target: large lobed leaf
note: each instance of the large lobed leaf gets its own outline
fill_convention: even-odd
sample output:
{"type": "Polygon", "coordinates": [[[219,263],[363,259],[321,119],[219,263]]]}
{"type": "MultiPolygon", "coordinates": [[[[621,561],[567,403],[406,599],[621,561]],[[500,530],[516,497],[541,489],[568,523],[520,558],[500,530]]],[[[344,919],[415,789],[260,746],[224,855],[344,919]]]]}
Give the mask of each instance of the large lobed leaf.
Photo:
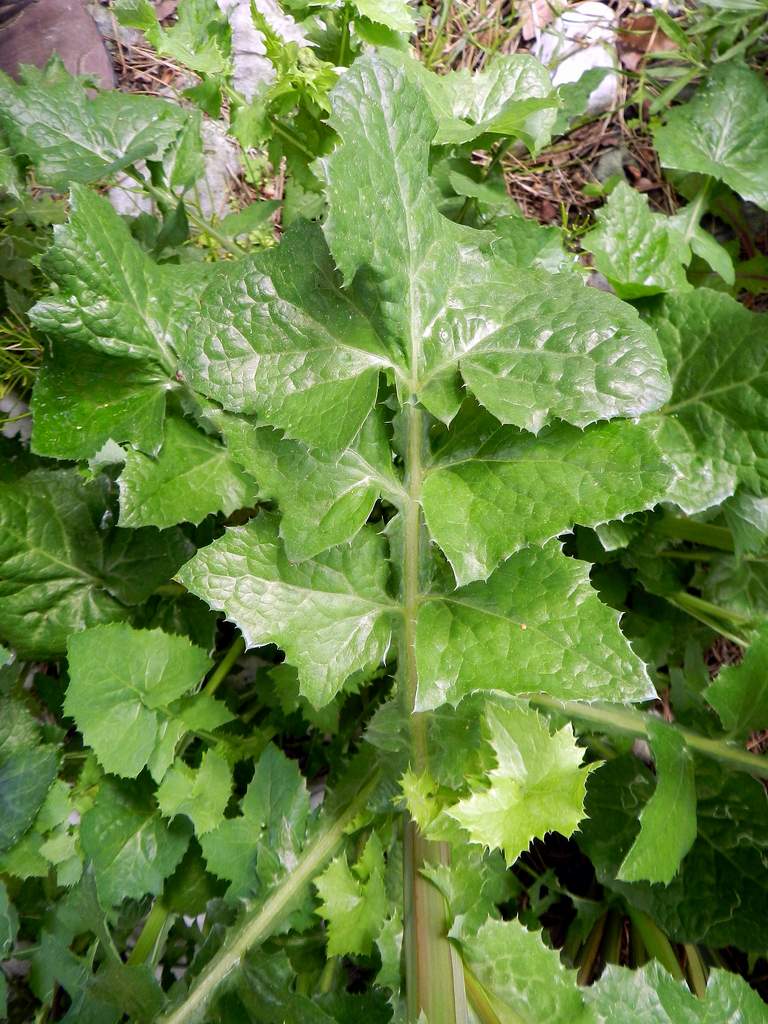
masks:
{"type": "Polygon", "coordinates": [[[537,431],[555,416],[582,427],[597,419],[638,414],[658,406],[669,393],[664,364],[653,336],[639,323],[633,310],[608,295],[584,288],[568,274],[562,277],[518,269],[512,274],[508,265],[490,260],[479,250],[485,237],[444,219],[438,212],[427,184],[428,148],[436,127],[425,96],[409,83],[407,76],[379,58],[360,60],[333,91],[331,122],[342,142],[323,164],[330,208],[324,229],[333,255],[348,284],[354,279],[378,305],[377,321],[396,354],[396,370],[401,388],[416,393],[432,413],[449,420],[460,406],[457,366],[469,390],[501,421],[537,431]],[[357,198],[366,190],[390,197],[388,202],[360,208],[357,198]]]}
{"type": "Polygon", "coordinates": [[[563,555],[556,540],[541,548],[527,547],[503,563],[486,582],[474,582],[451,593],[430,595],[419,611],[416,646],[419,678],[417,710],[430,710],[447,701],[454,704],[473,691],[494,689],[513,694],[543,692],[562,697],[624,701],[651,699],[655,692],[645,669],[618,628],[618,614],[602,603],[590,585],[587,566],[563,555]]]}
{"type": "Polygon", "coordinates": [[[460,585],[487,576],[501,560],[528,544],[541,544],[578,524],[591,527],[652,505],[664,497],[673,472],[665,464],[651,426],[641,423],[621,421],[596,425],[583,431],[564,425],[555,426],[535,437],[512,428],[492,429],[487,439],[480,435],[474,452],[465,444],[439,454],[436,464],[426,475],[423,492],[424,511],[431,532],[450,561],[460,585]]]}
{"type": "Polygon", "coordinates": [[[103,179],[141,160],[161,158],[187,122],[188,114],[178,105],[150,96],[127,95],[119,91],[102,92],[91,98],[82,82],[68,74],[59,60],[54,58],[43,71],[30,66],[24,68],[22,82],[15,82],[4,73],[0,75],[0,122],[15,153],[23,155],[34,165],[38,182],[62,190],[73,182],[88,183],[103,179]]]}

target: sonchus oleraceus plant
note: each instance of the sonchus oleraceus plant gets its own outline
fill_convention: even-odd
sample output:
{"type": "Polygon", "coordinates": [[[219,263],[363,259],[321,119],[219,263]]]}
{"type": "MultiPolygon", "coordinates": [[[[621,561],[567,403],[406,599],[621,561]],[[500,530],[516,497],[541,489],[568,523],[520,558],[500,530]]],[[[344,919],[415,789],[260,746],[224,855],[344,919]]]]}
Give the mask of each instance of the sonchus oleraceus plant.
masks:
{"type": "MultiPolygon", "coordinates": [[[[331,123],[339,143],[317,166],[328,198],[324,224],[298,222],[273,249],[214,266],[157,266],[143,253],[104,199],[82,187],[73,187],[71,216],[44,263],[55,290],[34,309],[35,324],[56,340],[34,395],[36,452],[68,460],[91,458],[108,441],[124,444],[118,525],[134,529],[200,522],[208,513],[252,509],[179,568],[177,581],[238,626],[249,648],[275,643],[298,673],[300,694],[317,708],[384,665],[395,679],[392,699],[377,712],[368,732],[385,774],[396,769],[398,792],[388,817],[363,788],[293,864],[294,881],[275,889],[267,909],[276,921],[301,885],[314,880],[332,954],[367,953],[399,919],[389,914],[381,876],[395,843],[402,842],[404,974],[408,1021],[459,1024],[485,997],[468,963],[491,910],[470,914],[448,935],[452,864],[512,863],[533,838],[554,830],[569,836],[579,827],[589,771],[569,724],[554,730],[536,709],[536,699],[639,703],[655,696],[648,674],[621,631],[618,613],[599,601],[586,564],[564,554],[558,536],[578,525],[595,526],[650,507],[665,498],[677,474],[660,448],[664,417],[655,414],[671,394],[666,365],[653,331],[627,303],[583,284],[577,274],[522,268],[494,236],[450,221],[440,214],[429,175],[429,149],[437,127],[426,95],[401,67],[379,56],[359,58],[333,89],[331,123]],[[361,817],[375,827],[351,871],[345,854],[327,863],[348,828],[361,817]],[[344,916],[344,889],[366,907],[344,916]],[[89,370],[88,388],[75,384],[89,370]]],[[[262,908],[199,976],[168,1021],[193,1020],[247,949],[269,933],[262,908]]],[[[216,865],[215,831],[200,825],[202,853],[216,865]]],[[[70,694],[68,707],[76,720],[87,713],[70,694]]],[[[146,750],[131,767],[134,776],[152,755],[146,750]]],[[[69,652],[76,679],[78,643],[69,652]]]]}

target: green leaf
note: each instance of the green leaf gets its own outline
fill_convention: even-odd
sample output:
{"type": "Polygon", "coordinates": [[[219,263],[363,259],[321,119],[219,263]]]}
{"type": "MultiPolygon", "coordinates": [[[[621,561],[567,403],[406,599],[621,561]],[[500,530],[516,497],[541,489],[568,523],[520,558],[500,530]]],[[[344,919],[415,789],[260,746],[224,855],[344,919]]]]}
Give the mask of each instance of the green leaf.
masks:
{"type": "Polygon", "coordinates": [[[354,296],[343,293],[319,228],[302,222],[287,233],[280,246],[219,267],[199,299],[199,313],[190,311],[183,349],[184,374],[193,387],[235,412],[258,413],[262,422],[283,429],[287,435],[318,447],[341,451],[355,437],[375,402],[380,370],[389,364],[388,356],[367,319],[358,310],[354,296]]]}
{"type": "Polygon", "coordinates": [[[5,958],[12,948],[18,931],[18,916],[13,905],[9,900],[5,884],[0,880],[0,958],[5,958]]]}
{"type": "Polygon", "coordinates": [[[768,88],[762,78],[738,60],[714,65],[707,73],[706,80],[688,103],[673,108],[667,113],[664,124],[654,130],[654,139],[661,165],[679,170],[708,175],[724,182],[744,198],[768,210],[768,133],[765,126],[768,121],[768,88]]]}
{"type": "Polygon", "coordinates": [[[289,663],[298,667],[302,693],[317,707],[327,704],[354,672],[381,664],[390,646],[394,606],[386,592],[387,564],[384,540],[371,528],[362,529],[350,543],[296,565],[288,562],[274,519],[264,513],[244,527],[228,529],[224,536],[202,550],[177,574],[186,587],[237,624],[250,648],[273,642],[282,647],[289,663]]]}
{"type": "Polygon", "coordinates": [[[543,543],[577,524],[594,527],[664,499],[671,475],[654,438],[654,429],[642,423],[615,422],[595,425],[582,431],[563,425],[552,427],[535,438],[510,427],[495,430],[472,451],[468,443],[440,457],[435,468],[428,472],[423,487],[424,510],[429,530],[452,564],[459,585],[487,576],[500,561],[529,543],[543,543]]]}
{"type": "Polygon", "coordinates": [[[68,655],[70,682],[64,704],[65,713],[74,718],[85,740],[107,771],[133,779],[148,764],[161,739],[162,719],[174,717],[171,704],[197,686],[212,664],[205,651],[192,645],[185,637],[166,634],[159,630],[136,631],[124,623],[112,623],[77,633],[69,638],[68,655]],[[115,743],[115,735],[121,736],[120,744],[115,743]]]}
{"type": "Polygon", "coordinates": [[[622,863],[617,877],[625,881],[644,880],[668,884],[678,871],[681,862],[692,846],[697,837],[696,796],[693,759],[680,734],[665,724],[651,720],[648,726],[657,779],[656,789],[640,814],[640,832],[622,863]]]}
{"type": "Polygon", "coordinates": [[[252,780],[241,802],[242,815],[222,821],[217,827],[201,836],[200,842],[209,871],[231,883],[228,893],[231,898],[265,894],[286,873],[292,870],[301,851],[306,831],[309,812],[309,794],[296,764],[270,743],[258,760],[252,780]]]}
{"type": "Polygon", "coordinates": [[[165,527],[180,522],[199,523],[206,515],[216,512],[230,513],[253,502],[256,489],[254,482],[235,464],[227,450],[218,440],[203,433],[184,418],[175,417],[168,420],[163,447],[157,456],[153,457],[131,449],[126,451],[124,468],[119,477],[120,507],[120,525],[134,527],[150,525],[165,527]]]}
{"type": "Polygon", "coordinates": [[[317,913],[328,922],[328,955],[369,955],[387,912],[388,900],[384,883],[384,862],[382,846],[376,834],[372,832],[356,864],[350,867],[345,853],[334,859],[315,881],[321,903],[317,913]]]}
{"type": "Polygon", "coordinates": [[[599,881],[628,900],[630,904],[650,914],[672,941],[696,943],[716,948],[732,945],[744,950],[762,951],[768,941],[768,891],[765,868],[768,845],[768,802],[760,781],[741,775],[730,774],[709,763],[698,766],[696,777],[698,837],[668,886],[640,882],[630,883],[617,880],[617,873],[639,830],[638,815],[655,790],[649,771],[635,758],[627,756],[612,760],[610,771],[595,773],[586,800],[587,817],[577,840],[595,865],[599,881]]]}
{"type": "MultiPolygon", "coordinates": [[[[56,761],[52,768],[40,766],[44,781],[40,783],[42,795],[33,805],[35,813],[31,825],[18,840],[5,851],[0,859],[0,871],[21,879],[50,876],[52,866],[56,868],[56,880],[59,885],[68,886],[77,882],[82,872],[82,859],[77,848],[75,829],[70,827],[69,818],[72,811],[76,810],[70,798],[70,788],[65,782],[55,777],[56,761]],[[47,784],[47,789],[42,789],[42,784],[47,784]]],[[[9,814],[6,820],[13,822],[13,814],[9,814]]],[[[17,814],[23,810],[23,801],[17,814]]]]}
{"type": "Polygon", "coordinates": [[[161,55],[169,57],[201,75],[214,76],[230,71],[230,64],[227,54],[229,48],[223,31],[226,24],[225,19],[215,4],[209,0],[182,0],[177,9],[177,20],[169,30],[159,27],[155,13],[150,4],[134,9],[135,0],[122,0],[115,5],[120,22],[149,32],[148,39],[161,55]],[[150,12],[155,24],[150,23],[150,12]]]}
{"type": "Polygon", "coordinates": [[[475,932],[490,918],[499,918],[498,905],[506,902],[510,895],[510,877],[502,855],[495,851],[489,855],[473,844],[460,843],[452,848],[450,865],[424,865],[422,872],[439,890],[445,898],[450,920],[461,917],[462,928],[468,932],[475,932]]]}
{"type": "Polygon", "coordinates": [[[737,665],[722,667],[715,679],[706,689],[704,695],[709,703],[715,708],[725,729],[736,737],[742,738],[751,732],[764,729],[768,724],[768,627],[763,625],[745,652],[743,661],[737,665]]]}
{"type": "Polygon", "coordinates": [[[577,746],[570,724],[551,736],[547,725],[535,711],[489,705],[485,715],[489,740],[498,764],[486,774],[488,787],[474,792],[446,811],[469,833],[471,840],[492,849],[502,849],[509,867],[535,838],[543,838],[548,832],[556,831],[567,837],[573,834],[584,816],[584,800],[587,776],[599,765],[595,763],[582,767],[583,749],[577,746]]]}
{"type": "Polygon", "coordinates": [[[190,544],[175,529],[161,533],[153,528],[133,531],[110,528],[111,512],[106,505],[103,478],[86,485],[75,470],[35,470],[13,483],[0,483],[0,636],[14,646],[20,657],[42,660],[63,654],[68,635],[97,624],[131,617],[130,605],[144,601],[158,585],[167,581],[190,552],[190,544]]]}
{"type": "Polygon", "coordinates": [[[576,1024],[588,1024],[581,992],[575,981],[575,972],[569,971],[562,965],[558,951],[545,947],[538,933],[529,932],[517,921],[488,920],[475,935],[467,935],[454,928],[464,962],[485,991],[501,1024],[538,1024],[542,1021],[567,1021],[576,1024]]]}
{"type": "Polygon", "coordinates": [[[417,627],[416,652],[419,679],[417,710],[429,710],[447,702],[456,705],[463,696],[477,690],[499,690],[512,694],[543,692],[562,698],[603,699],[614,701],[642,701],[655,696],[646,671],[619,630],[617,613],[602,604],[589,583],[588,566],[564,556],[557,541],[540,548],[528,547],[509,558],[484,582],[472,583],[446,595],[432,595],[420,608],[417,627]]]}
{"type": "Polygon", "coordinates": [[[101,92],[91,99],[84,84],[68,74],[56,57],[43,71],[30,67],[25,68],[23,80],[17,83],[3,73],[0,79],[0,121],[13,151],[28,158],[34,166],[38,182],[63,191],[73,182],[89,183],[112,176],[121,169],[146,159],[160,159],[184,125],[188,114],[178,105],[150,96],[129,95],[116,91],[101,92]]]}
{"type": "Polygon", "coordinates": [[[457,145],[467,143],[487,133],[522,138],[532,152],[549,143],[559,101],[553,90],[549,74],[540,62],[527,54],[493,55],[482,71],[472,73],[467,68],[441,75],[431,72],[420,62],[400,51],[386,50],[382,54],[391,64],[405,71],[410,81],[423,90],[437,124],[435,144],[457,145]]]}
{"type": "Polygon", "coordinates": [[[105,778],[101,783],[94,805],[83,817],[81,825],[81,841],[84,853],[92,860],[99,899],[104,907],[114,906],[126,899],[138,899],[147,894],[158,895],[162,892],[164,879],[170,875],[183,856],[189,840],[189,827],[180,819],[169,824],[162,819],[153,802],[139,784],[105,778]]]}
{"type": "Polygon", "coordinates": [[[554,273],[564,272],[574,269],[575,256],[565,250],[563,232],[558,226],[542,226],[538,221],[519,215],[510,215],[495,218],[491,226],[495,236],[491,245],[492,253],[510,266],[520,270],[533,269],[542,269],[554,273]]]}
{"type": "Polygon", "coordinates": [[[50,746],[22,747],[15,748],[4,742],[0,750],[0,852],[8,850],[16,844],[33,822],[56,776],[58,761],[55,751],[50,746]]]}
{"type": "Polygon", "coordinates": [[[388,436],[380,411],[373,411],[366,420],[357,439],[340,455],[329,454],[282,437],[275,431],[236,417],[224,416],[216,420],[225,437],[230,455],[259,483],[260,497],[276,499],[281,512],[280,533],[289,559],[300,561],[351,539],[367,520],[381,493],[390,496],[402,489],[393,469],[388,436]]]}
{"type": "Polygon", "coordinates": [[[414,16],[407,0],[353,0],[353,4],[359,14],[396,32],[412,33],[415,28],[414,16]]]}
{"type": "Polygon", "coordinates": [[[31,405],[33,419],[32,450],[40,455],[63,459],[87,459],[99,451],[108,440],[131,443],[143,451],[155,454],[162,444],[168,378],[157,365],[120,357],[105,358],[84,345],[71,342],[55,343],[37,375],[31,405]]]}
{"type": "Polygon", "coordinates": [[[581,286],[571,273],[559,278],[541,272],[515,269],[480,252],[487,236],[449,221],[438,212],[428,180],[429,144],[437,129],[427,101],[403,71],[376,57],[357,61],[332,92],[332,123],[342,141],[321,166],[327,182],[329,212],[324,227],[332,253],[347,283],[355,279],[382,311],[380,327],[392,349],[399,390],[416,393],[433,414],[449,422],[462,401],[457,368],[469,390],[500,420],[536,431],[556,416],[578,426],[619,415],[636,415],[658,406],[668,395],[666,372],[655,339],[631,309],[609,295],[581,286]],[[391,202],[360,208],[359,196],[368,192],[393,197],[391,202]]]}
{"type": "Polygon", "coordinates": [[[679,468],[681,483],[673,485],[671,496],[689,514],[719,503],[741,483],[754,494],[763,494],[768,488],[768,445],[760,424],[768,413],[765,388],[768,377],[768,359],[764,342],[766,317],[751,312],[727,295],[703,288],[684,295],[666,297],[652,316],[673,379],[673,392],[665,411],[674,421],[675,434],[668,432],[660,439],[669,457],[679,468]]]}
{"type": "Polygon", "coordinates": [[[763,1024],[766,1018],[765,1003],[744,978],[724,970],[712,970],[709,975],[704,998],[696,998],[685,985],[672,977],[657,963],[653,962],[636,971],[609,965],[595,985],[582,989],[584,999],[594,1014],[595,1024],[611,1021],[615,1024],[716,1024],[733,1018],[746,1024],[763,1024]]]}
{"type": "Polygon", "coordinates": [[[198,769],[193,769],[178,759],[165,776],[157,792],[157,799],[162,813],[169,818],[182,813],[191,819],[197,836],[210,831],[222,822],[232,787],[231,771],[226,760],[214,750],[209,750],[204,753],[198,769]]]}
{"type": "Polygon", "coordinates": [[[96,975],[88,982],[88,992],[105,1005],[112,1007],[122,1015],[126,1015],[138,1024],[151,1024],[158,1019],[165,1003],[165,996],[149,964],[126,964],[111,962],[101,967],[96,975]]]}
{"type": "Polygon", "coordinates": [[[118,23],[123,26],[136,29],[144,33],[151,45],[156,46],[156,41],[159,37],[159,24],[155,10],[150,0],[115,0],[113,8],[118,23]]]}
{"type": "Polygon", "coordinates": [[[679,233],[671,228],[668,217],[650,212],[648,198],[622,181],[612,191],[605,206],[596,212],[597,226],[582,238],[582,247],[593,255],[595,268],[605,276],[621,298],[629,299],[670,291],[685,291],[690,289],[684,269],[691,260],[690,247],[679,233]]]}
{"type": "Polygon", "coordinates": [[[71,191],[71,209],[69,222],[56,228],[54,246],[45,255],[42,262],[43,270],[58,287],[52,295],[38,302],[30,312],[31,321],[42,332],[87,345],[99,352],[148,361],[153,372],[164,371],[166,378],[174,382],[178,363],[175,354],[184,326],[180,316],[190,297],[186,290],[202,273],[185,267],[159,266],[148,257],[131,236],[128,227],[105,198],[86,188],[74,186],[71,191]]]}
{"type": "MultiPolygon", "coordinates": [[[[690,234],[690,246],[692,251],[703,260],[730,286],[734,285],[736,276],[732,258],[725,246],[717,241],[714,236],[697,224],[690,234]]],[[[673,217],[669,221],[689,230],[688,212],[686,207],[673,217]]],[[[739,282],[742,287],[749,287],[746,283],[739,282]]]]}
{"type": "Polygon", "coordinates": [[[722,510],[725,521],[733,536],[734,546],[737,559],[749,554],[762,552],[768,540],[768,498],[758,497],[741,490],[723,504],[722,510]]]}

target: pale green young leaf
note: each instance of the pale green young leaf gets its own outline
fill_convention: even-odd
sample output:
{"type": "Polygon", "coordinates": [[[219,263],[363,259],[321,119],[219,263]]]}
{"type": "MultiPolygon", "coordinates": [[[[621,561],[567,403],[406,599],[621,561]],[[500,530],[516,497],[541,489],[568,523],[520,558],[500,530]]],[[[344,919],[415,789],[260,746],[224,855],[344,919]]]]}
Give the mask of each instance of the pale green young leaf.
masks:
{"type": "Polygon", "coordinates": [[[760,75],[738,60],[713,65],[707,72],[706,78],[691,100],[668,111],[662,125],[654,130],[654,140],[661,164],[678,170],[708,175],[724,182],[744,198],[768,210],[768,87],[760,75]]]}
{"type": "Polygon", "coordinates": [[[419,610],[416,641],[418,676],[417,710],[429,710],[447,702],[456,705],[465,695],[480,690],[499,690],[512,694],[544,692],[560,698],[599,699],[621,702],[649,700],[655,695],[643,663],[636,657],[618,627],[618,614],[602,603],[590,585],[588,566],[563,555],[558,542],[550,542],[542,548],[527,547],[504,562],[485,582],[475,582],[444,595],[432,595],[419,610]]]}
{"type": "Polygon", "coordinates": [[[215,512],[229,514],[239,508],[253,504],[257,486],[232,458],[226,448],[215,438],[205,434],[186,419],[173,416],[166,425],[162,450],[154,457],[129,448],[125,454],[125,464],[118,481],[120,500],[120,525],[132,527],[151,525],[165,527],[181,522],[199,523],[206,516],[215,512]]]}
{"type": "Polygon", "coordinates": [[[539,1024],[543,1021],[564,1022],[571,1024],[592,1024],[573,971],[567,970],[561,962],[559,952],[544,945],[539,933],[529,932],[517,921],[488,920],[476,934],[465,934],[461,928],[453,930],[465,964],[483,988],[501,1024],[539,1024]]]}
{"type": "Polygon", "coordinates": [[[179,814],[186,815],[192,822],[197,836],[201,836],[218,826],[224,817],[224,812],[230,796],[232,785],[231,770],[226,760],[213,749],[204,752],[199,768],[193,769],[179,759],[167,772],[157,792],[157,798],[160,809],[165,816],[171,818],[179,814]]]}
{"type": "Polygon", "coordinates": [[[724,499],[740,482],[754,494],[762,494],[768,487],[768,436],[761,426],[768,412],[768,401],[765,396],[768,379],[768,357],[765,344],[765,327],[768,317],[750,311],[727,295],[701,288],[681,296],[667,296],[651,318],[664,351],[673,382],[673,394],[664,411],[679,424],[681,444],[667,430],[661,440],[668,456],[680,469],[681,493],[674,486],[669,497],[691,514],[724,499]],[[695,477],[692,463],[698,463],[695,477]]]}
{"type": "Polygon", "coordinates": [[[384,539],[371,528],[362,529],[351,542],[296,565],[288,561],[274,518],[264,513],[243,527],[231,528],[210,546],[202,549],[177,575],[186,587],[237,624],[250,647],[274,642],[284,649],[287,661],[298,669],[302,693],[317,707],[327,704],[354,672],[380,664],[390,647],[394,606],[385,590],[388,568],[384,539]]]}
{"type": "Polygon", "coordinates": [[[534,838],[542,838],[553,830],[569,838],[584,817],[584,800],[587,776],[599,765],[593,763],[582,767],[583,749],[577,746],[571,725],[567,725],[552,735],[546,722],[534,711],[521,708],[489,705],[485,715],[489,741],[496,758],[496,766],[486,774],[487,788],[477,789],[446,812],[467,831],[471,840],[488,848],[502,850],[508,865],[512,864],[534,838]]]}
{"type": "Polygon", "coordinates": [[[414,13],[407,0],[353,0],[353,4],[359,14],[378,24],[383,25],[395,32],[403,32],[410,33],[414,31],[415,25],[414,13]]]}
{"type": "Polygon", "coordinates": [[[233,898],[263,895],[287,872],[292,870],[301,852],[309,815],[309,794],[297,765],[270,743],[258,760],[253,777],[241,802],[241,815],[225,820],[201,836],[200,842],[208,868],[215,875],[231,883],[227,894],[233,898]]]}
{"type": "Polygon", "coordinates": [[[583,997],[591,1012],[590,1021],[596,1024],[722,1024],[726,1021],[737,1021],[741,1024],[763,1024],[768,1018],[764,1002],[744,978],[725,970],[715,969],[710,972],[703,998],[697,998],[684,983],[674,978],[655,961],[636,971],[609,965],[595,985],[582,989],[583,997]]]}
{"type": "Polygon", "coordinates": [[[768,627],[763,625],[744,654],[744,659],[739,665],[725,665],[705,691],[706,700],[715,708],[725,729],[740,739],[751,732],[768,728],[768,627]]]}
{"type": "Polygon", "coordinates": [[[374,410],[365,421],[357,439],[341,455],[323,452],[283,437],[273,429],[261,427],[240,417],[222,416],[215,421],[225,437],[230,455],[258,482],[260,497],[276,499],[280,511],[280,533],[289,559],[300,561],[351,539],[366,522],[375,502],[382,493],[388,497],[397,496],[400,485],[393,468],[389,442],[381,410],[374,410]]]}
{"type": "Polygon", "coordinates": [[[36,377],[31,406],[33,421],[31,446],[34,452],[40,455],[64,459],[87,459],[100,450],[107,441],[128,442],[151,454],[157,452],[162,444],[166,399],[169,388],[168,377],[156,364],[120,357],[107,358],[84,345],[71,341],[63,341],[53,345],[36,377]]]}
{"type": "Polygon", "coordinates": [[[84,84],[68,74],[61,63],[57,58],[43,70],[26,67],[23,81],[15,82],[4,73],[0,78],[0,121],[13,152],[27,157],[34,166],[37,181],[60,190],[67,189],[72,182],[89,183],[109,177],[121,169],[146,159],[159,160],[185,124],[187,114],[179,105],[154,97],[109,91],[90,96],[84,84]]]}
{"type": "Polygon", "coordinates": [[[372,832],[357,862],[350,867],[345,853],[333,860],[314,883],[321,901],[317,913],[328,922],[327,935],[328,956],[369,955],[386,916],[389,903],[384,882],[384,862],[382,846],[377,834],[372,832]]]}
{"type": "Polygon", "coordinates": [[[596,214],[597,226],[582,237],[581,244],[584,249],[592,254],[595,268],[604,275],[621,298],[633,299],[662,292],[691,290],[684,270],[691,258],[690,248],[681,235],[671,227],[666,217],[651,212],[647,198],[622,180],[611,193],[605,205],[596,214]]]}
{"type": "Polygon", "coordinates": [[[489,575],[499,562],[529,543],[543,543],[578,524],[593,527],[663,501],[672,475],[656,442],[654,429],[641,422],[618,421],[594,425],[583,431],[565,425],[553,426],[535,438],[514,428],[500,428],[472,452],[465,446],[441,458],[427,475],[423,487],[423,506],[429,530],[448,558],[460,585],[489,575]]]}
{"type": "Polygon", "coordinates": [[[379,372],[389,364],[388,355],[370,322],[359,310],[354,296],[343,292],[319,228],[303,222],[288,232],[280,246],[229,264],[220,264],[199,299],[198,309],[187,312],[182,355],[185,376],[196,389],[235,412],[257,413],[262,423],[283,429],[287,435],[323,449],[342,450],[355,437],[376,400],[379,372]]]}
{"type": "Polygon", "coordinates": [[[452,848],[451,864],[423,865],[421,873],[436,886],[445,898],[450,921],[461,918],[462,928],[469,933],[477,930],[490,918],[499,918],[498,906],[508,899],[513,888],[503,856],[498,852],[487,853],[472,843],[461,842],[452,848]]]}
{"type": "Polygon", "coordinates": [[[180,819],[169,824],[161,816],[151,799],[139,784],[104,778],[92,807],[83,817],[80,832],[83,851],[92,860],[99,899],[105,908],[117,905],[125,898],[138,899],[147,894],[158,895],[162,890],[164,879],[170,875],[183,856],[189,840],[190,830],[187,823],[180,819]]]}
{"type": "Polygon", "coordinates": [[[657,407],[668,395],[668,383],[662,357],[652,334],[632,310],[612,296],[585,288],[570,274],[558,279],[542,272],[515,269],[480,252],[487,237],[442,218],[427,185],[429,146],[437,128],[426,98],[404,71],[379,58],[364,58],[343,76],[332,94],[332,123],[342,141],[323,165],[330,209],[324,227],[332,253],[347,282],[353,280],[379,304],[381,328],[398,354],[396,366],[399,390],[416,392],[431,412],[449,422],[461,403],[458,368],[468,388],[499,420],[536,431],[556,416],[581,427],[597,419],[639,414],[657,407]],[[392,202],[360,208],[358,198],[366,190],[393,197],[392,202]]]}
{"type": "Polygon", "coordinates": [[[648,728],[656,770],[656,789],[640,815],[640,831],[619,869],[618,878],[627,881],[647,880],[656,883],[668,884],[678,871],[681,861],[691,848],[697,836],[696,795],[693,758],[680,734],[666,724],[650,720],[648,728]]]}
{"type": "Polygon", "coordinates": [[[176,701],[172,708],[172,717],[162,717],[158,718],[157,742],[148,759],[147,766],[155,782],[160,782],[174,760],[177,744],[186,733],[200,731],[212,732],[234,718],[224,703],[203,692],[176,701]]]}
{"type": "Polygon", "coordinates": [[[70,682],[64,704],[64,711],[75,720],[85,740],[107,771],[126,777],[135,777],[146,766],[162,737],[163,719],[174,717],[169,705],[197,686],[212,663],[205,651],[192,645],[184,636],[166,634],[159,630],[135,630],[125,623],[112,623],[77,633],[69,638],[68,655],[70,682]],[[120,743],[115,743],[115,735],[120,735],[120,743]]]}
{"type": "Polygon", "coordinates": [[[86,484],[74,469],[57,471],[35,470],[15,481],[0,484],[0,637],[13,645],[20,656],[43,660],[63,654],[69,634],[100,623],[126,619],[132,614],[129,606],[143,601],[189,557],[192,545],[175,529],[161,533],[155,529],[127,530],[111,528],[102,480],[86,484]]]}

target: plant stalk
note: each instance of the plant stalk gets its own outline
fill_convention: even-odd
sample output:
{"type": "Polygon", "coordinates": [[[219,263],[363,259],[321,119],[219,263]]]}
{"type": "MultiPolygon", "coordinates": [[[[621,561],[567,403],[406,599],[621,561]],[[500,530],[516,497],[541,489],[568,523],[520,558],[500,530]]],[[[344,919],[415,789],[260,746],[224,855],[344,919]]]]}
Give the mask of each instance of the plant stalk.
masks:
{"type": "Polygon", "coordinates": [[[735,551],[733,537],[729,529],[708,523],[703,523],[687,517],[682,517],[666,514],[658,525],[658,531],[667,537],[699,544],[722,551],[731,552],[735,551]]]}
{"type": "MultiPolygon", "coordinates": [[[[530,697],[531,704],[563,714],[567,717],[597,725],[602,731],[617,732],[649,739],[648,722],[652,720],[649,716],[639,711],[617,706],[575,701],[562,701],[546,695],[537,694],[530,697]]],[[[724,740],[713,739],[701,736],[684,727],[670,722],[670,726],[680,733],[689,749],[695,752],[722,762],[735,770],[744,771],[761,778],[768,778],[768,759],[751,753],[724,740]]]]}
{"type": "Polygon", "coordinates": [[[346,829],[365,807],[379,775],[375,770],[360,788],[356,796],[315,838],[305,849],[292,872],[265,901],[246,914],[239,924],[233,926],[219,951],[195,980],[181,1004],[156,1020],[158,1024],[186,1024],[199,1019],[220,985],[237,969],[247,952],[267,939],[295,900],[341,846],[346,829]]]}
{"type": "Polygon", "coordinates": [[[161,899],[157,899],[153,904],[135,944],[127,960],[129,965],[138,965],[146,963],[155,963],[158,958],[155,954],[164,943],[164,937],[171,925],[173,916],[161,899]]]}
{"type": "Polygon", "coordinates": [[[650,916],[639,910],[629,907],[628,913],[632,923],[639,933],[646,949],[651,956],[655,957],[670,974],[679,981],[684,980],[684,974],[674,949],[668,938],[656,924],[650,916]]]}
{"type": "MultiPolygon", "coordinates": [[[[469,1024],[463,972],[458,954],[447,938],[446,908],[442,895],[420,872],[425,864],[448,864],[450,856],[448,844],[431,842],[421,834],[415,822],[407,818],[404,827],[404,944],[408,1021],[416,1024],[422,1011],[431,1024],[469,1024]]],[[[414,712],[417,692],[416,629],[421,589],[422,537],[421,493],[426,436],[425,416],[413,400],[406,407],[406,495],[403,505],[403,550],[402,581],[404,620],[400,656],[401,691],[411,730],[412,764],[417,773],[428,768],[427,726],[426,715],[414,712]]]]}
{"type": "Polygon", "coordinates": [[[221,684],[226,678],[237,660],[245,650],[245,642],[242,636],[238,636],[226,651],[222,659],[215,667],[205,686],[206,692],[209,696],[213,695],[221,684]]]}

